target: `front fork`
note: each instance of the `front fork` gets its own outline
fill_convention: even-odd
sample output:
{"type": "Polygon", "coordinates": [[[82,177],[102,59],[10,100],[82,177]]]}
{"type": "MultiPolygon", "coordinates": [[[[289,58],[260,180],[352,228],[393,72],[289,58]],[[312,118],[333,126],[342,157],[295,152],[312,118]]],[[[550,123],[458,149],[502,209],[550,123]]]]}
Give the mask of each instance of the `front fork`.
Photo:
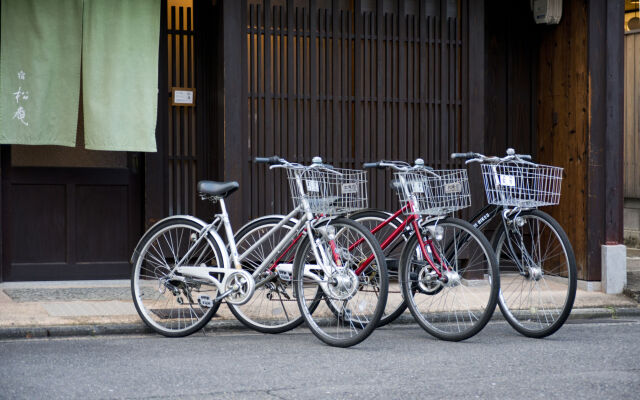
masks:
{"type": "Polygon", "coordinates": [[[524,239],[520,229],[526,222],[519,216],[522,210],[518,209],[504,209],[502,212],[502,219],[506,237],[505,240],[507,243],[513,259],[517,265],[519,274],[526,277],[530,277],[534,276],[537,280],[542,273],[533,257],[524,246],[524,239]],[[516,244],[519,251],[520,257],[518,257],[518,252],[515,251],[514,244],[516,244]]]}

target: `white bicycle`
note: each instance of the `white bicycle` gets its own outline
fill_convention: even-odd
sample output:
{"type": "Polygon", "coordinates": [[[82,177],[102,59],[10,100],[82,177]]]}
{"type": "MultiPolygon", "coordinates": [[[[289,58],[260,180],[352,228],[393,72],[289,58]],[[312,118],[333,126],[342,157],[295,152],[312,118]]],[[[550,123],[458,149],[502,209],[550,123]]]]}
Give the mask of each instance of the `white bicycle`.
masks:
{"type": "Polygon", "coordinates": [[[239,254],[225,205],[224,199],[239,188],[238,183],[205,181],[198,182],[198,191],[202,197],[220,204],[221,211],[210,224],[189,215],[168,217],[157,223],[144,234],[135,249],[131,261],[133,265],[131,285],[134,304],[142,320],[159,334],[172,337],[188,335],[203,327],[217,311],[221,302],[226,302],[235,316],[248,326],[275,327],[274,333],[294,328],[305,320],[312,332],[325,343],[341,347],[353,346],[368,337],[378,324],[387,302],[388,278],[384,256],[378,243],[370,232],[361,225],[340,215],[367,207],[365,171],[331,168],[318,158],[308,167],[275,157],[257,158],[256,162],[271,164],[269,168],[285,168],[288,174],[294,210],[260,235],[239,254]],[[267,301],[281,302],[283,297],[296,299],[299,313],[284,321],[270,322],[274,317],[267,312],[253,312],[242,306],[250,302],[255,296],[264,297],[267,301]],[[290,250],[293,240],[298,240],[293,263],[281,263],[283,251],[290,250]],[[268,254],[256,256],[266,242],[275,238],[268,254]],[[223,226],[227,239],[226,245],[217,231],[223,226]]]}

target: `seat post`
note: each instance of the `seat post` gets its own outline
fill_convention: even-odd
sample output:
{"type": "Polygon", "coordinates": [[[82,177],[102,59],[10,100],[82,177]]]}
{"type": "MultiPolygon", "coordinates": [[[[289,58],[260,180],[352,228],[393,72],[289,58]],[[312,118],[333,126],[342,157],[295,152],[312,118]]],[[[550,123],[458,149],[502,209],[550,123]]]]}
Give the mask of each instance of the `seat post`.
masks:
{"type": "Polygon", "coordinates": [[[220,216],[224,225],[232,260],[235,268],[237,269],[241,269],[239,258],[231,224],[229,218],[224,200],[222,197],[219,201],[221,209],[221,213],[220,216]]]}

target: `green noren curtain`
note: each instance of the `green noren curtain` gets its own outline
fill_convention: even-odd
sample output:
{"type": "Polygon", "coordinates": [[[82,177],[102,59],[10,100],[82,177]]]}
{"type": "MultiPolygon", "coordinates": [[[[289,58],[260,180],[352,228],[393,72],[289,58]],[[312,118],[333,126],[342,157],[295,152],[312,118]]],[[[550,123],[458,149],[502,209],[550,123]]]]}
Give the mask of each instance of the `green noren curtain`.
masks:
{"type": "Polygon", "coordinates": [[[160,12],[160,0],[84,0],[83,58],[82,62],[84,127],[86,148],[98,150],[156,151],[155,134],[157,110],[158,57],[160,12]]]}
{"type": "Polygon", "coordinates": [[[82,0],[1,0],[0,23],[0,144],[62,145],[75,146],[79,102],[82,37],[82,0]]]}

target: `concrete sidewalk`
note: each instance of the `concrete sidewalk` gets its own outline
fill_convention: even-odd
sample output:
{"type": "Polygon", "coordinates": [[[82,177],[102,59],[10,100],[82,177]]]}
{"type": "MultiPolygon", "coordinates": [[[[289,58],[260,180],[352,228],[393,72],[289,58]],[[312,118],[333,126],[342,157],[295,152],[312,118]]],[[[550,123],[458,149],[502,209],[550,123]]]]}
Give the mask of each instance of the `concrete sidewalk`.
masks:
{"type": "MultiPolygon", "coordinates": [[[[22,282],[14,282],[0,283],[0,338],[18,338],[115,334],[136,334],[152,332],[140,319],[131,300],[130,283],[127,279],[107,281],[22,282]]],[[[638,302],[624,295],[606,295],[600,292],[590,292],[578,289],[571,318],[592,318],[631,315],[640,315],[640,308],[638,302]]],[[[207,331],[222,329],[245,329],[223,305],[207,327],[207,331]]],[[[412,323],[412,316],[408,312],[397,322],[402,323],[412,323]]],[[[493,318],[500,318],[500,312],[496,311],[493,318]]]]}

